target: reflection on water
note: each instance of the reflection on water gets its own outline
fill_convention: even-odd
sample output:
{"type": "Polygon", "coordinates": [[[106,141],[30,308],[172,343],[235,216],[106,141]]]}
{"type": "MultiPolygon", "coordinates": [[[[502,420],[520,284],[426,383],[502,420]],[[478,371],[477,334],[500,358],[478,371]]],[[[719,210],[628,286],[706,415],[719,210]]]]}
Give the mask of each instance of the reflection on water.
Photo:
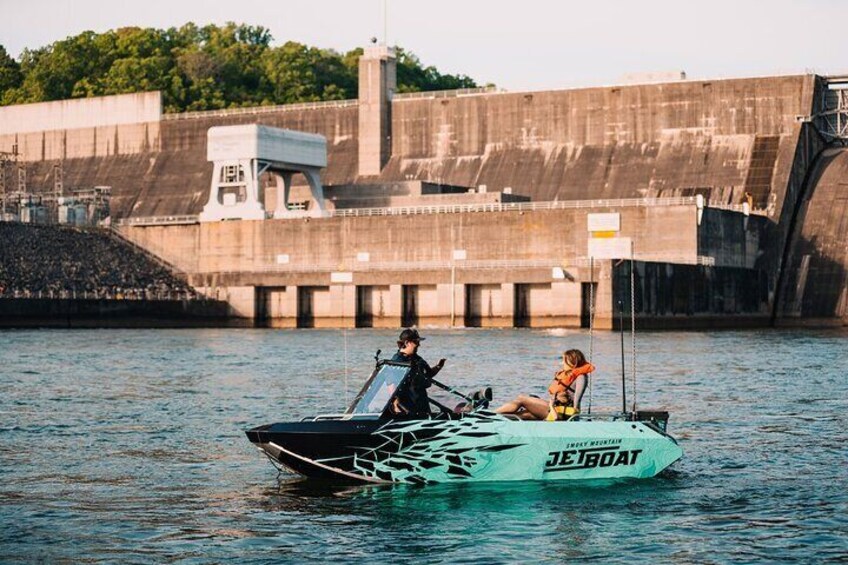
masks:
{"type": "MultiPolygon", "coordinates": [[[[686,452],[682,461],[654,480],[599,483],[487,483],[426,486],[334,486],[280,475],[245,438],[242,430],[254,425],[341,410],[371,371],[373,351],[391,347],[397,332],[205,330],[165,331],[79,331],[0,331],[0,562],[83,560],[157,562],[183,560],[257,562],[343,559],[354,562],[420,560],[452,562],[560,561],[577,558],[616,563],[650,560],[687,562],[824,561],[848,558],[845,396],[848,390],[845,332],[752,332],[645,333],[638,340],[638,405],[671,410],[670,429],[686,452]]],[[[492,384],[496,403],[521,392],[543,392],[561,351],[574,346],[589,350],[589,335],[578,331],[471,330],[428,332],[421,353],[427,359],[449,358],[441,377],[462,390],[492,384]]],[[[592,345],[598,370],[591,399],[596,411],[620,407],[618,335],[599,334],[592,345]]]]}

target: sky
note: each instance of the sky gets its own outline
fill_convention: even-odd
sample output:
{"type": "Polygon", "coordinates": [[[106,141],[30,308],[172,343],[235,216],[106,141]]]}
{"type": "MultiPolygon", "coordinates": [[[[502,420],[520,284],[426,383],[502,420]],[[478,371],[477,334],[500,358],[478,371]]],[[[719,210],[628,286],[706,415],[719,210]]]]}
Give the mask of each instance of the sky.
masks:
{"type": "Polygon", "coordinates": [[[168,28],[192,21],[200,25],[230,21],[268,27],[277,45],[290,40],[342,52],[367,44],[371,36],[416,53],[423,64],[435,66],[441,73],[466,74],[481,84],[492,83],[509,91],[538,90],[613,84],[629,74],[683,72],[693,79],[815,72],[822,74],[848,73],[848,34],[843,29],[848,17],[848,0],[712,0],[703,3],[684,0],[558,0],[266,0],[147,0],[130,2],[83,0],[0,0],[0,43],[16,59],[24,48],[36,48],[87,30],[98,32],[125,26],[168,28]]]}

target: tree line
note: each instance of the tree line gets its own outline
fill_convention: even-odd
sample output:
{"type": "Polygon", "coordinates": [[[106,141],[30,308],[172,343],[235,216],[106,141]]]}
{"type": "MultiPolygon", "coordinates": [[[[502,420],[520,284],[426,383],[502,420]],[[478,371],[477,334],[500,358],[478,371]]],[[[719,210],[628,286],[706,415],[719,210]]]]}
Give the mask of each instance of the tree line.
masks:
{"type": "MultiPolygon", "coordinates": [[[[263,27],[232,23],[201,26],[189,23],[177,28],[162,29],[130,27],[96,33],[88,31],[37,49],[25,49],[16,61],[0,44],[0,105],[6,105],[157,90],[162,91],[164,112],[193,111],[357,98],[357,70],[361,47],[344,53],[312,47],[291,41],[273,47],[270,31],[263,27]]],[[[398,48],[397,59],[398,92],[412,92],[476,87],[475,81],[464,75],[443,74],[431,66],[423,66],[414,54],[398,48]]]]}

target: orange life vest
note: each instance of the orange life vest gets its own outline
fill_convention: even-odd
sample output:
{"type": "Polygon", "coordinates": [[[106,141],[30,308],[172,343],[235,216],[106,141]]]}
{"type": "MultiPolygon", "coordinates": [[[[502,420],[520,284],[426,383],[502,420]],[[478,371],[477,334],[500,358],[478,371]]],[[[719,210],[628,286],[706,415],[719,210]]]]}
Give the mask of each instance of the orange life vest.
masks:
{"type": "Polygon", "coordinates": [[[558,395],[564,393],[573,383],[579,377],[594,372],[595,368],[592,364],[587,363],[581,366],[566,370],[561,370],[556,372],[554,379],[548,389],[549,394],[554,395],[558,395]]]}

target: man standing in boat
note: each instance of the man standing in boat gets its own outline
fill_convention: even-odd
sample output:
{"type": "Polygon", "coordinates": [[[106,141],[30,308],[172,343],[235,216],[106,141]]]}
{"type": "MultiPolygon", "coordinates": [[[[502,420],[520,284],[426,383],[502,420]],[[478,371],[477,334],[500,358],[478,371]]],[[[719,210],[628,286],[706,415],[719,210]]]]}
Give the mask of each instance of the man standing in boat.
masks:
{"type": "Polygon", "coordinates": [[[430,367],[426,361],[417,354],[420,343],[425,338],[421,337],[416,329],[409,328],[402,331],[397,342],[398,351],[391,360],[395,362],[409,363],[412,368],[412,373],[407,385],[398,394],[393,404],[393,409],[396,414],[416,418],[426,418],[430,413],[429,402],[426,389],[430,387],[433,379],[445,365],[446,359],[442,358],[434,367],[430,367]]]}

